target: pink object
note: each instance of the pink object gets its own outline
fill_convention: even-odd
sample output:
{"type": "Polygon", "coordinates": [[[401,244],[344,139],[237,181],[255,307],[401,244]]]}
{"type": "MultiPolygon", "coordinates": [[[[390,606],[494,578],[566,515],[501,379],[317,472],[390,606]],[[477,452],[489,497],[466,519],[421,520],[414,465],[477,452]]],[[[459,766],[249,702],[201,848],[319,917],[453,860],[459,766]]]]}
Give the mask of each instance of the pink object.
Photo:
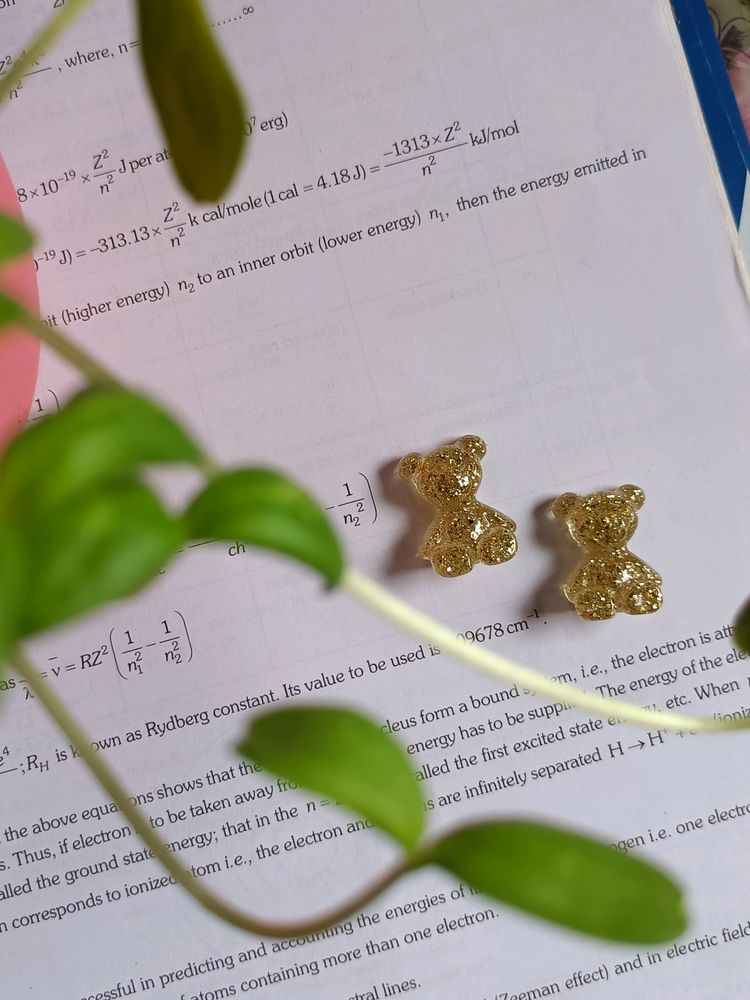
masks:
{"type": "Polygon", "coordinates": [[[732,57],[729,69],[730,80],[739,108],[746,134],[750,137],[750,50],[745,50],[732,57]]]}
{"type": "MultiPolygon", "coordinates": [[[[34,395],[39,367],[39,341],[30,335],[12,333],[8,335],[4,333],[0,338],[0,452],[4,449],[10,438],[22,428],[27,418],[34,395]]],[[[24,304],[29,310],[38,313],[39,309],[38,289],[34,261],[30,256],[0,269],[0,289],[24,304]]],[[[0,155],[0,212],[21,218],[21,212],[14,186],[0,155]]]]}

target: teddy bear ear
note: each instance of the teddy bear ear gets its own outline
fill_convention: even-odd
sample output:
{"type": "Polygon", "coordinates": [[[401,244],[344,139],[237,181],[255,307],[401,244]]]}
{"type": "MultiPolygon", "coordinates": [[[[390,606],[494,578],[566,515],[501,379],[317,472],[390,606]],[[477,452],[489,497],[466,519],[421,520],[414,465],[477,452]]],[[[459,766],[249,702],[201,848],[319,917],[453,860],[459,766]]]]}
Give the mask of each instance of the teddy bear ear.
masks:
{"type": "Polygon", "coordinates": [[[401,460],[397,467],[397,474],[402,478],[408,480],[412,480],[418,471],[422,458],[421,454],[415,453],[409,453],[401,460]]]}
{"type": "Polygon", "coordinates": [[[456,446],[469,453],[476,459],[480,460],[486,455],[486,445],[483,439],[475,435],[464,435],[456,441],[456,446]]]}
{"type": "Polygon", "coordinates": [[[640,488],[631,484],[627,484],[620,487],[617,492],[624,496],[631,507],[636,511],[640,509],[645,501],[645,492],[640,488]]]}
{"type": "Polygon", "coordinates": [[[577,494],[573,493],[565,493],[558,497],[553,503],[551,509],[552,514],[557,518],[561,520],[565,520],[579,498],[577,494]]]}

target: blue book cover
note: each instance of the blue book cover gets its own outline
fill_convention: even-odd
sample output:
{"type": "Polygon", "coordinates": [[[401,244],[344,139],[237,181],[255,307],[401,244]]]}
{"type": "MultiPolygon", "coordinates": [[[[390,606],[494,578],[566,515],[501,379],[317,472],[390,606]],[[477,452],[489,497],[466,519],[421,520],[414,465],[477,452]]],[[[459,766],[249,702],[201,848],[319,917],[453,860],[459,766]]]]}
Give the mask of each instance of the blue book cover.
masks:
{"type": "MultiPolygon", "coordinates": [[[[742,236],[743,207],[748,186],[748,173],[750,169],[750,145],[727,70],[727,52],[723,51],[716,33],[725,39],[727,45],[735,44],[739,55],[744,33],[733,22],[744,22],[744,18],[729,18],[724,25],[719,23],[717,11],[707,8],[705,0],[671,0],[675,17],[728,198],[735,223],[742,236]]],[[[745,213],[745,225],[750,226],[750,205],[745,213]]],[[[750,246],[750,241],[743,241],[746,248],[750,246]]]]}

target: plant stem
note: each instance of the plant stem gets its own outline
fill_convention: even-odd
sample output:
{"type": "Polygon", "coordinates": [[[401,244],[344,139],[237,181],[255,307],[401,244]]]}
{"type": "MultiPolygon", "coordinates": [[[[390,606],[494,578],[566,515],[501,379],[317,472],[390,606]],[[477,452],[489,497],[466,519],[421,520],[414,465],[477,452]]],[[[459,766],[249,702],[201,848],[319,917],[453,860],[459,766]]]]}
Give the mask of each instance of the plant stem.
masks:
{"type": "Polygon", "coordinates": [[[7,98],[10,93],[37,59],[41,57],[52,46],[56,40],[85,9],[94,0],[65,0],[64,4],[55,15],[48,20],[36,36],[32,40],[22,55],[12,63],[9,71],[0,81],[0,103],[7,98]]]}
{"type": "MultiPolygon", "coordinates": [[[[42,342],[84,375],[88,382],[95,385],[116,386],[124,388],[123,383],[111,372],[84,349],[76,344],[63,329],[50,327],[32,314],[23,310],[16,324],[34,335],[42,342]]],[[[203,452],[198,461],[198,467],[206,479],[213,479],[221,470],[210,457],[203,452]]],[[[10,327],[0,327],[0,337],[12,332],[10,327]]]]}
{"type": "Polygon", "coordinates": [[[302,921],[288,923],[268,921],[251,915],[227,902],[197,879],[155,831],[146,815],[133,805],[127,791],[99,752],[94,750],[82,729],[52,688],[19,649],[10,660],[18,675],[24,680],[133,829],[153,854],[154,858],[202,907],[233,926],[259,936],[285,938],[304,936],[334,925],[357,913],[403,875],[419,865],[418,856],[410,856],[389,870],[353,898],[328,912],[302,921]]]}
{"type": "Polygon", "coordinates": [[[679,731],[730,731],[750,728],[750,719],[721,719],[693,716],[648,709],[605,697],[569,684],[562,683],[511,661],[480,646],[461,641],[454,632],[415,609],[355,570],[347,569],[341,581],[341,587],[353,596],[402,628],[431,643],[441,650],[479,670],[510,683],[519,685],[534,693],[574,707],[647,728],[658,728],[679,731]]]}
{"type": "MultiPolygon", "coordinates": [[[[691,716],[649,709],[616,699],[610,699],[578,687],[562,683],[483,648],[459,640],[454,632],[394,596],[388,591],[355,570],[346,569],[340,586],[355,598],[406,630],[429,642],[469,666],[513,684],[519,684],[531,692],[588,711],[648,729],[657,726],[664,730],[695,732],[727,732],[750,728],[750,719],[717,719],[706,716],[691,716]]],[[[84,350],[71,342],[61,330],[48,327],[30,314],[25,314],[20,323],[81,371],[91,381],[122,384],[84,350]]],[[[201,468],[208,479],[215,476],[221,469],[207,456],[203,456],[201,468]]]]}
{"type": "MultiPolygon", "coordinates": [[[[18,321],[19,326],[31,333],[84,375],[88,382],[99,385],[119,385],[119,380],[91,355],[78,345],[60,329],[49,326],[30,313],[24,311],[18,321]]],[[[10,327],[0,328],[0,336],[11,332],[10,327]]]]}

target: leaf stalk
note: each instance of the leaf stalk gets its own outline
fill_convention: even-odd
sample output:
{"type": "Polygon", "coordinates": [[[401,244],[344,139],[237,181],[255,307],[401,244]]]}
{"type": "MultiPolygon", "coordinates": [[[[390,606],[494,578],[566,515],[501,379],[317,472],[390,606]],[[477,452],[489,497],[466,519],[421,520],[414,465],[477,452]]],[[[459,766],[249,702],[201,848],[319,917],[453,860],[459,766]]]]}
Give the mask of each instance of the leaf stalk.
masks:
{"type": "Polygon", "coordinates": [[[563,683],[512,661],[481,646],[462,642],[454,632],[402,601],[384,588],[354,569],[346,569],[340,586],[356,599],[390,620],[395,624],[477,670],[511,684],[515,684],[537,695],[600,715],[648,729],[658,728],[682,732],[728,732],[750,728],[750,719],[719,719],[649,709],[616,699],[611,699],[567,683],[563,683]]]}
{"type": "Polygon", "coordinates": [[[7,99],[11,93],[37,60],[49,50],[60,35],[80,16],[94,0],[67,0],[55,15],[50,18],[30,43],[22,55],[13,61],[10,68],[0,81],[0,103],[7,99]]]}
{"type": "Polygon", "coordinates": [[[120,812],[166,872],[204,909],[239,929],[262,937],[281,938],[303,937],[337,924],[360,911],[407,872],[420,864],[417,855],[409,855],[381,875],[352,898],[328,911],[300,921],[288,922],[271,921],[255,916],[228,902],[201,882],[159,836],[144,813],[132,802],[126,788],[99,752],[93,749],[84,731],[51,686],[21,651],[17,649],[10,661],[16,672],[26,683],[120,812]]]}

